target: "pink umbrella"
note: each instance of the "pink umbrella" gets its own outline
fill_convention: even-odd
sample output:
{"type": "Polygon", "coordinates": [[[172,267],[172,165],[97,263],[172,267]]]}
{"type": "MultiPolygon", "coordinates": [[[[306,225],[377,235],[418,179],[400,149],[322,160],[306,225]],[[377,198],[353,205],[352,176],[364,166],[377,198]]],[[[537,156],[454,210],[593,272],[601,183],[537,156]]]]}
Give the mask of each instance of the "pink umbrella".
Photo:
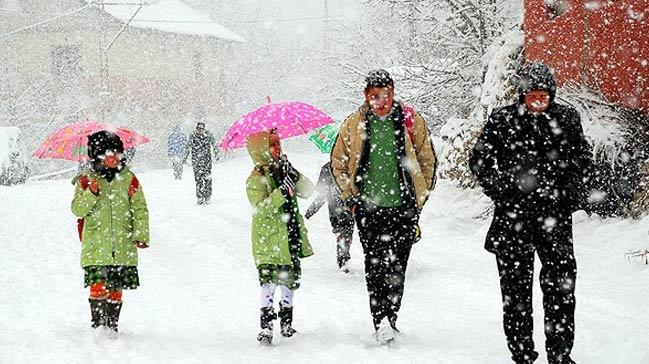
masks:
{"type": "Polygon", "coordinates": [[[265,105],[243,116],[231,126],[226,134],[219,143],[219,147],[225,150],[229,150],[245,146],[245,143],[248,136],[259,132],[276,129],[278,136],[282,139],[305,134],[322,126],[333,122],[333,119],[315,107],[299,101],[292,101],[290,102],[283,102],[265,105]]]}
{"type": "Polygon", "coordinates": [[[112,125],[93,121],[85,121],[67,125],[55,131],[48,136],[42,144],[33,154],[35,156],[39,158],[46,158],[61,159],[81,162],[87,159],[87,144],[88,136],[93,133],[102,130],[110,131],[115,133],[121,138],[126,149],[148,142],[148,138],[123,127],[116,127],[112,125]]]}

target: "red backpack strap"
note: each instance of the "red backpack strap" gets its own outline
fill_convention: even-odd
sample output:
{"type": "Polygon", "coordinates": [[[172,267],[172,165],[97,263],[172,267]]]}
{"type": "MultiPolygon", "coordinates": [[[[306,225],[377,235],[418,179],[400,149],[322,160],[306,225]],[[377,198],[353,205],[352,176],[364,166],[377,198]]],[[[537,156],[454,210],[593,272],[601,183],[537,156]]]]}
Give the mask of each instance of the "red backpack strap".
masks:
{"type": "Polygon", "coordinates": [[[80,176],[78,180],[82,189],[85,190],[89,187],[89,180],[87,176],[83,175],[81,176],[80,176]]]}
{"type": "MultiPolygon", "coordinates": [[[[84,218],[78,218],[77,221],[77,227],[79,239],[81,241],[83,241],[83,229],[85,221],[84,218]]],[[[89,180],[87,176],[83,175],[79,177],[78,181],[81,187],[84,191],[89,187],[89,180]]]]}
{"type": "Polygon", "coordinates": [[[128,193],[129,198],[133,198],[131,197],[136,193],[140,186],[139,181],[135,175],[132,175],[132,177],[131,182],[129,186],[128,193]]]}
{"type": "Polygon", "coordinates": [[[405,106],[403,107],[404,117],[404,124],[411,141],[414,145],[414,109],[410,106],[405,106]]]}

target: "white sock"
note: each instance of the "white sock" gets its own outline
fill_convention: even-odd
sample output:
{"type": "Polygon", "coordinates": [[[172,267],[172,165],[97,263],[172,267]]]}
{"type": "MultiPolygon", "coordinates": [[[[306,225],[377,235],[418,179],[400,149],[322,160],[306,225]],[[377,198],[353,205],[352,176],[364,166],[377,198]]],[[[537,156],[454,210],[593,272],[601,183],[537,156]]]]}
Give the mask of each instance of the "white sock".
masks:
{"type": "Polygon", "coordinates": [[[281,298],[280,302],[280,306],[283,307],[289,308],[293,307],[293,302],[294,292],[287,287],[282,285],[280,285],[281,298]]]}
{"type": "Polygon", "coordinates": [[[274,299],[274,294],[277,286],[272,283],[268,283],[261,286],[260,304],[261,308],[264,308],[273,307],[274,299]]]}

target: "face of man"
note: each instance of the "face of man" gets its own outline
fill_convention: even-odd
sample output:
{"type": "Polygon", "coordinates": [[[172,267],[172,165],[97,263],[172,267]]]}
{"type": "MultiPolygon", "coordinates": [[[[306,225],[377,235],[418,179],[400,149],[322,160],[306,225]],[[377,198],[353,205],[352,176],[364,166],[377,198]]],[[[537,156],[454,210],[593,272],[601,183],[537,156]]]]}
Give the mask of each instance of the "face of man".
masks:
{"type": "Polygon", "coordinates": [[[550,93],[546,90],[532,90],[525,94],[524,99],[527,109],[533,113],[541,113],[545,111],[549,107],[550,101],[550,93]]]}
{"type": "Polygon", "coordinates": [[[369,105],[371,109],[376,115],[381,117],[389,114],[392,108],[394,99],[394,91],[393,87],[373,87],[365,90],[365,98],[369,105]]]}
{"type": "Polygon", "coordinates": [[[271,133],[269,139],[269,150],[271,155],[274,160],[279,160],[281,156],[282,152],[280,142],[280,140],[277,134],[273,133],[271,133]]]}

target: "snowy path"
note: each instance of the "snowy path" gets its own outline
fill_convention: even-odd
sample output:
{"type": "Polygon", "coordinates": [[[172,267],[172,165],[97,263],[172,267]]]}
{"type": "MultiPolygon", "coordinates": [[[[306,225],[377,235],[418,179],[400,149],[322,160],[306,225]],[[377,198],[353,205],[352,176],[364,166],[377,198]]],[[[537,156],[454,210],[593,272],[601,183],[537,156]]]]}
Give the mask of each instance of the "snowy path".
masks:
{"type": "MultiPolygon", "coordinates": [[[[335,269],[335,248],[324,209],[307,223],[316,255],[303,261],[303,286],[296,294],[295,325],[300,334],[289,341],[278,338],[272,348],[259,347],[254,339],[258,330],[258,286],[249,246],[250,210],[243,185],[252,165],[246,158],[215,165],[214,197],[211,206],[196,207],[191,171],[186,170],[183,181],[173,181],[170,170],[139,173],[151,211],[152,248],[141,252],[141,289],[126,292],[119,340],[95,340],[90,333],[87,293],[83,287],[75,220],[68,210],[73,191],[68,180],[32,182],[20,187],[0,187],[0,266],[4,269],[0,277],[0,363],[281,363],[288,361],[292,363],[507,363],[509,357],[501,327],[500,297],[494,258],[481,248],[489,221],[473,219],[488,206],[487,200],[477,192],[456,190],[441,180],[422,217],[423,240],[413,248],[400,322],[404,336],[394,348],[379,347],[373,342],[363,275],[360,246],[356,240],[352,247],[352,273],[346,276],[335,269]]],[[[624,250],[649,246],[649,218],[640,221],[600,220],[578,215],[576,219],[576,251],[579,270],[577,285],[577,331],[574,359],[583,364],[640,364],[649,362],[649,267],[624,261],[624,250]]],[[[295,157],[297,167],[315,180],[324,156],[295,157]]],[[[537,277],[535,285],[535,342],[543,352],[542,311],[537,277]]]]}

